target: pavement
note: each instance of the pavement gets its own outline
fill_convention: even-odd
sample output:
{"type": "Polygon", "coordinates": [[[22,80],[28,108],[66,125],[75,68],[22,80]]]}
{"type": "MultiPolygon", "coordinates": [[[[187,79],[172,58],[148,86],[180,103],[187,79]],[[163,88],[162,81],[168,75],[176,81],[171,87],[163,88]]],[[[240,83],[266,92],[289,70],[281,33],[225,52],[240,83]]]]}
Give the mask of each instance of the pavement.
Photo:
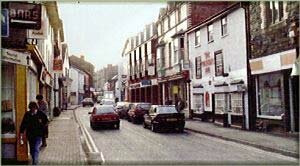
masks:
{"type": "Polygon", "coordinates": [[[42,149],[40,153],[40,164],[43,165],[82,165],[86,163],[86,158],[82,146],[80,138],[80,132],[77,124],[74,117],[73,110],[71,109],[75,109],[79,106],[71,106],[69,110],[64,110],[59,117],[55,117],[49,124],[49,136],[47,139],[47,147],[42,149]]]}
{"type": "Polygon", "coordinates": [[[260,132],[248,131],[239,129],[231,128],[226,128],[222,126],[209,122],[204,122],[196,119],[192,120],[187,118],[185,126],[186,130],[195,132],[219,138],[226,140],[235,142],[251,146],[272,152],[280,153],[284,155],[294,157],[299,159],[299,134],[290,135],[288,134],[284,136],[274,135],[260,132]]]}

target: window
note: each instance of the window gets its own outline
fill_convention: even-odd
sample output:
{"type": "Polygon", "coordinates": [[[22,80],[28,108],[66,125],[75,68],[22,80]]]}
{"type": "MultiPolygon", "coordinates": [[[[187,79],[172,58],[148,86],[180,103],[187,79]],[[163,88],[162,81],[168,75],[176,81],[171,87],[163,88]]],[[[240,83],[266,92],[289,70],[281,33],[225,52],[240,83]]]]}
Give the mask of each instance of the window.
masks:
{"type": "Polygon", "coordinates": [[[184,47],[184,38],[180,38],[180,48],[183,49],[184,47]]]}
{"type": "Polygon", "coordinates": [[[243,93],[231,93],[231,98],[230,96],[231,102],[230,101],[231,105],[231,110],[234,114],[238,114],[242,115],[243,113],[243,93]]]}
{"type": "Polygon", "coordinates": [[[271,1],[270,3],[270,7],[272,22],[273,24],[278,22],[282,20],[283,16],[283,2],[275,1],[271,1]]]}
{"type": "Polygon", "coordinates": [[[225,17],[221,19],[221,31],[223,32],[221,32],[223,37],[225,35],[227,34],[227,17],[225,17]]]}
{"type": "Polygon", "coordinates": [[[274,73],[272,74],[262,75],[258,77],[258,87],[259,87],[258,91],[259,97],[258,95],[259,105],[259,110],[258,114],[260,115],[267,116],[281,116],[285,111],[284,93],[283,76],[281,73],[274,73]]]}
{"type": "Polygon", "coordinates": [[[204,111],[204,101],[203,94],[194,94],[193,97],[193,107],[194,113],[203,113],[204,111]]]}
{"type": "Polygon", "coordinates": [[[195,33],[195,46],[199,46],[200,44],[200,29],[198,29],[195,33]]]}
{"type": "Polygon", "coordinates": [[[171,43],[171,41],[168,45],[169,57],[169,67],[173,66],[172,65],[171,62],[172,56],[171,43]]]}
{"type": "Polygon", "coordinates": [[[227,95],[223,93],[221,94],[215,94],[215,114],[222,114],[227,111],[225,111],[226,106],[226,102],[225,95],[227,95]]]}
{"type": "Polygon", "coordinates": [[[178,24],[181,20],[181,10],[179,8],[177,12],[177,16],[178,20],[177,18],[177,22],[178,24]]]}
{"type": "Polygon", "coordinates": [[[213,40],[213,24],[211,24],[207,26],[208,34],[208,42],[213,42],[214,38],[213,40]]]}
{"type": "Polygon", "coordinates": [[[196,72],[196,79],[200,79],[202,77],[201,64],[201,57],[200,56],[195,58],[196,72]]]}
{"type": "Polygon", "coordinates": [[[224,74],[224,70],[223,57],[222,51],[217,51],[219,52],[215,52],[215,75],[218,76],[222,76],[224,74]]]}
{"type": "Polygon", "coordinates": [[[173,47],[174,49],[172,50],[174,50],[173,63],[176,64],[178,59],[178,51],[179,53],[178,49],[179,51],[178,44],[178,39],[174,39],[176,40],[173,40],[173,44],[174,42],[173,47]]]}

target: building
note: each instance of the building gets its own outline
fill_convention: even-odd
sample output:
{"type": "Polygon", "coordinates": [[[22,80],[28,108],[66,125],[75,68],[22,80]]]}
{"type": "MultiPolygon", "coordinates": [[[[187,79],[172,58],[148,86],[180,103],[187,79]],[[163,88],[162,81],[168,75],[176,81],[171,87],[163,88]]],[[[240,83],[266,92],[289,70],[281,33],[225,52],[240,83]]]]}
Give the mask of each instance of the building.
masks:
{"type": "Polygon", "coordinates": [[[109,64],[107,66],[95,72],[94,77],[94,82],[96,90],[97,91],[103,91],[104,84],[113,77],[118,74],[118,67],[117,65],[109,64]]]}
{"type": "MultiPolygon", "coordinates": [[[[159,96],[156,67],[156,56],[157,34],[157,30],[156,23],[152,23],[145,26],[144,31],[137,34],[139,35],[129,38],[126,42],[123,50],[122,57],[126,59],[124,61],[126,65],[127,70],[127,83],[125,95],[125,100],[131,102],[149,102],[153,104],[158,104],[159,100],[159,96]]],[[[126,81],[122,84],[126,85],[126,81]]]]}
{"type": "Polygon", "coordinates": [[[158,36],[157,55],[156,62],[157,60],[157,68],[159,92],[158,94],[162,94],[159,98],[159,103],[164,105],[167,101],[170,104],[174,104],[180,98],[190,105],[189,102],[189,94],[188,89],[190,81],[189,75],[190,63],[187,50],[188,50],[188,41],[185,34],[188,29],[204,21],[209,17],[217,13],[232,2],[168,2],[167,7],[161,9],[159,15],[157,23],[158,36]]]}
{"type": "Polygon", "coordinates": [[[76,105],[80,104],[84,97],[84,92],[85,94],[84,87],[84,81],[85,83],[84,77],[85,73],[80,69],[79,69],[71,64],[70,67],[70,71],[69,69],[70,75],[70,79],[72,79],[70,90],[70,104],[72,105],[76,105]]]}
{"type": "Polygon", "coordinates": [[[249,129],[249,121],[248,96],[247,87],[248,83],[247,76],[247,53],[245,9],[242,7],[240,1],[220,11],[216,14],[201,22],[187,31],[189,57],[191,62],[191,101],[192,117],[199,117],[203,120],[209,120],[226,126],[233,126],[241,128],[249,129]]]}
{"type": "Polygon", "coordinates": [[[251,2],[249,5],[249,49],[250,57],[251,81],[249,84],[253,85],[250,90],[253,92],[251,106],[251,121],[250,126],[253,130],[259,125],[263,126],[264,129],[268,131],[278,131],[282,132],[291,131],[299,131],[299,76],[291,77],[292,67],[299,55],[299,2],[272,1],[270,2],[251,2]]]}
{"type": "Polygon", "coordinates": [[[53,87],[55,82],[53,64],[55,58],[61,57],[60,49],[60,44],[64,39],[62,24],[62,20],[59,18],[57,4],[56,2],[34,2],[30,3],[18,2],[2,2],[2,10],[6,11],[10,18],[23,21],[17,23],[6,21],[9,25],[8,34],[1,37],[2,42],[1,59],[2,67],[1,74],[2,82],[1,86],[2,94],[2,145],[2,159],[3,163],[13,161],[24,162],[28,161],[28,151],[27,146],[22,146],[19,144],[20,138],[19,130],[21,121],[28,108],[29,101],[35,101],[36,94],[42,94],[47,102],[50,114],[50,119],[52,119],[53,111],[55,104],[53,87]],[[14,10],[27,10],[30,14],[35,13],[39,17],[31,18],[29,17],[23,18],[18,15],[14,14],[14,10]],[[33,21],[37,24],[27,24],[27,21],[33,21]],[[23,19],[31,19],[29,20],[21,20],[23,19]]]}

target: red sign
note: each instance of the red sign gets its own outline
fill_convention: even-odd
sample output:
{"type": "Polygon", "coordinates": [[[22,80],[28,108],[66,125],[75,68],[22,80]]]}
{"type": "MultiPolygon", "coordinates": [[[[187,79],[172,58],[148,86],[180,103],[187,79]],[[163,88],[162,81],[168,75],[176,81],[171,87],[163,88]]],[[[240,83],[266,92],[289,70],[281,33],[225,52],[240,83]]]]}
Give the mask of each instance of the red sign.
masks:
{"type": "Polygon", "coordinates": [[[53,70],[54,72],[58,72],[61,73],[63,69],[63,63],[62,59],[54,59],[53,62],[53,70]]]}

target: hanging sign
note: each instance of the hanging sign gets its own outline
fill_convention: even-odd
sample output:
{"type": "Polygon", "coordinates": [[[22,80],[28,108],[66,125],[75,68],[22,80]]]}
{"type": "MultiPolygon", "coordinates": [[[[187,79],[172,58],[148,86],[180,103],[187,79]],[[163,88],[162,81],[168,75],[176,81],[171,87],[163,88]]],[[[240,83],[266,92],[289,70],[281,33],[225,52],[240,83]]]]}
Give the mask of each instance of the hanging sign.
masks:
{"type": "Polygon", "coordinates": [[[2,61],[10,62],[11,63],[18,64],[22,65],[27,66],[27,58],[30,58],[30,54],[26,53],[23,53],[8,49],[2,49],[2,61]]]}
{"type": "Polygon", "coordinates": [[[53,62],[53,72],[56,73],[62,73],[63,71],[63,63],[62,59],[54,59],[53,62]]]}
{"type": "Polygon", "coordinates": [[[15,28],[24,29],[37,29],[37,30],[41,29],[41,4],[28,3],[24,2],[9,2],[9,12],[10,26],[15,28]]]}

